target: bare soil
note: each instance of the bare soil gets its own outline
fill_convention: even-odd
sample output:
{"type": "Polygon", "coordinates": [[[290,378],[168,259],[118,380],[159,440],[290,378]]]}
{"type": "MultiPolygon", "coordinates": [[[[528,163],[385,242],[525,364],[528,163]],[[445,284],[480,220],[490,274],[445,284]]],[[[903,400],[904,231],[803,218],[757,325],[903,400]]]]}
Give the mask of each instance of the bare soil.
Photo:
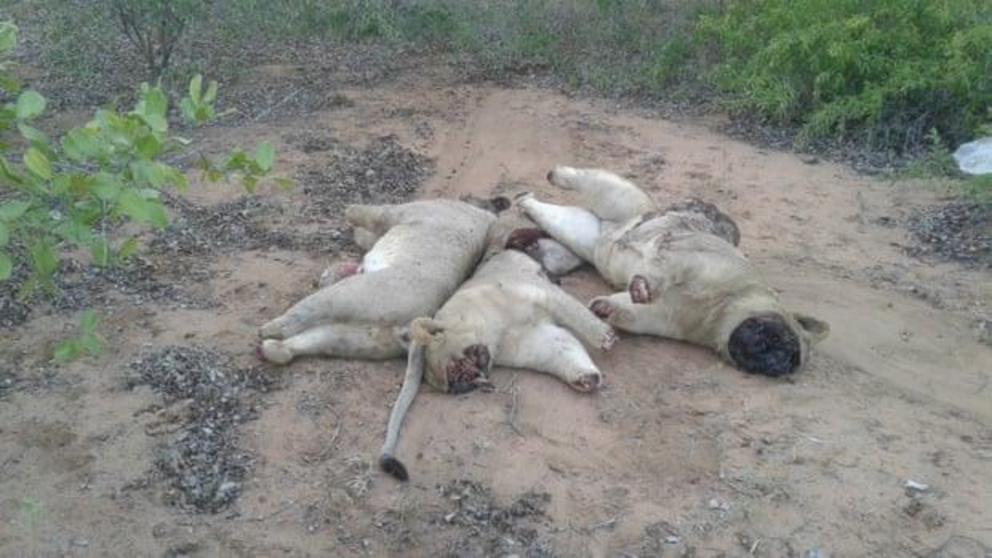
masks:
{"type": "MultiPolygon", "coordinates": [[[[427,66],[373,85],[345,80],[324,95],[349,102],[308,102],[297,109],[210,128],[197,141],[216,151],[269,139],[277,145],[279,175],[297,179],[293,191],[266,189],[249,199],[234,185],[203,185],[192,171],[190,192],[171,202],[174,228],[147,234],[140,267],[103,281],[80,263],[59,276],[89,285],[84,304],[37,304],[21,316],[0,318],[0,556],[16,556],[989,556],[992,537],[992,348],[988,344],[992,291],[988,267],[913,255],[915,215],[946,202],[926,182],[891,182],[840,166],[744,143],[715,131],[727,124],[714,118],[665,120],[646,110],[568,97],[540,88],[510,88],[460,81],[444,70],[427,66]],[[284,368],[260,364],[253,355],[257,327],[309,292],[327,262],[357,253],[339,217],[343,203],[536,191],[546,198],[567,200],[542,180],[555,163],[608,167],[637,180],[664,204],[691,194],[715,203],[737,220],[744,248],[793,307],[830,321],[832,333],[802,372],[780,382],[738,373],[705,350],[659,339],[625,336],[609,354],[594,356],[608,376],[602,392],[582,396],[547,376],[512,370],[496,371],[497,391],[456,397],[425,391],[413,405],[398,449],[413,478],[403,485],[376,471],[374,461],[405,364],[307,358],[284,368]],[[59,367],[47,362],[55,342],[69,334],[86,304],[102,312],[106,352],[59,367]]],[[[265,66],[232,90],[277,91],[257,98],[275,104],[295,67],[265,66]]],[[[582,271],[563,279],[563,286],[583,299],[608,290],[592,272],[582,271]]]]}

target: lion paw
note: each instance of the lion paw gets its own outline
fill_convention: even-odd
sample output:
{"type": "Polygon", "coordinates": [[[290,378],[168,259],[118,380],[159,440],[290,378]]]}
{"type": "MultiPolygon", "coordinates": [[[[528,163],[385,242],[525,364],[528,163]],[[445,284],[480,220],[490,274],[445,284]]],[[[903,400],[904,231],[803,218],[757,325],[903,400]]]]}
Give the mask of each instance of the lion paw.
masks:
{"type": "Polygon", "coordinates": [[[598,317],[605,320],[611,316],[615,310],[612,304],[605,298],[597,298],[592,300],[589,306],[590,310],[598,317]]]}
{"type": "Polygon", "coordinates": [[[652,297],[647,279],[640,275],[635,275],[631,280],[628,289],[632,302],[636,304],[647,304],[651,302],[652,297]]]}
{"type": "Polygon", "coordinates": [[[258,348],[258,352],[264,360],[277,364],[287,364],[293,359],[293,355],[291,351],[285,347],[281,341],[270,339],[266,339],[258,348]]]}
{"type": "Polygon", "coordinates": [[[602,382],[602,374],[598,372],[593,372],[591,373],[587,373],[572,381],[570,385],[577,390],[586,393],[592,392],[598,389],[602,382]]]}
{"type": "Polygon", "coordinates": [[[610,329],[603,335],[600,346],[600,349],[605,352],[610,350],[618,340],[618,336],[614,329],[610,329]]]}
{"type": "Polygon", "coordinates": [[[542,230],[538,228],[530,227],[532,228],[521,228],[513,230],[508,236],[504,248],[529,253],[537,247],[538,241],[542,238],[546,238],[547,234],[542,230]]]}

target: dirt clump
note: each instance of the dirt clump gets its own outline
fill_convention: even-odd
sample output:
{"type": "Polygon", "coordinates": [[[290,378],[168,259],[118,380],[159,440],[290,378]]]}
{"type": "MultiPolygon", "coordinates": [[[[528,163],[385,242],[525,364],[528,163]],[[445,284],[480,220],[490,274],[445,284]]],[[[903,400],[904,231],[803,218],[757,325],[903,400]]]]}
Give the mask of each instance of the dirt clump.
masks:
{"type": "Polygon", "coordinates": [[[171,197],[167,203],[177,214],[168,227],[154,236],[149,246],[154,252],[183,255],[213,254],[233,250],[245,251],[267,248],[292,249],[300,244],[299,239],[286,232],[269,230],[259,222],[262,217],[275,213],[278,209],[275,202],[258,197],[251,196],[207,206],[201,206],[179,197],[171,197]]]}
{"type": "Polygon", "coordinates": [[[17,266],[10,280],[0,284],[0,329],[16,327],[26,321],[35,310],[44,309],[42,313],[69,313],[89,308],[107,308],[119,303],[133,306],[155,303],[168,307],[182,306],[188,308],[209,306],[207,302],[196,298],[183,290],[179,283],[163,281],[161,272],[156,265],[142,258],[135,257],[120,263],[108,266],[98,266],[70,258],[63,259],[53,277],[50,294],[43,289],[36,289],[27,296],[20,296],[21,286],[31,277],[26,265],[17,266]]]}
{"type": "Polygon", "coordinates": [[[256,417],[259,411],[257,395],[272,389],[272,380],[257,368],[238,368],[226,357],[209,349],[197,347],[167,346],[141,356],[129,365],[136,376],[130,380],[132,385],[147,385],[163,397],[166,409],[174,406],[182,411],[173,414],[174,420],[184,422],[177,433],[160,446],[155,459],[156,472],[168,482],[180,497],[174,502],[202,512],[216,513],[228,507],[240,495],[243,479],[252,465],[252,456],[238,447],[237,426],[256,417]]]}
{"type": "Polygon", "coordinates": [[[500,556],[517,555],[537,558],[554,556],[549,539],[542,535],[540,528],[547,522],[545,511],[551,499],[550,494],[541,492],[528,492],[518,497],[509,507],[501,507],[495,503],[488,489],[476,482],[467,480],[457,480],[440,488],[443,498],[453,503],[453,509],[443,514],[437,522],[462,527],[469,535],[459,540],[449,550],[449,556],[500,556]]]}
{"type": "Polygon", "coordinates": [[[374,204],[399,203],[410,201],[433,171],[434,163],[431,159],[408,149],[401,145],[395,136],[387,135],[376,139],[362,149],[332,140],[329,146],[325,143],[320,144],[321,150],[326,145],[330,160],[304,166],[298,174],[297,179],[309,201],[304,211],[315,212],[322,217],[335,217],[340,215],[346,205],[355,203],[374,204]]]}
{"type": "Polygon", "coordinates": [[[912,235],[920,245],[910,248],[910,254],[914,256],[934,256],[939,259],[956,261],[988,268],[992,268],[992,206],[970,201],[955,201],[944,205],[927,208],[917,212],[910,218],[909,229],[912,235]]]}

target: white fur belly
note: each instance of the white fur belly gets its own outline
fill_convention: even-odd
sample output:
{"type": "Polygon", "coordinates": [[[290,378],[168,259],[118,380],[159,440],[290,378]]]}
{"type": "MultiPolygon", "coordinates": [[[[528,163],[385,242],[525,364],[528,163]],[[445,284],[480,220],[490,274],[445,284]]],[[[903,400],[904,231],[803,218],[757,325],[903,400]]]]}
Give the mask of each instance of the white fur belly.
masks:
{"type": "Polygon", "coordinates": [[[366,253],[362,261],[362,273],[368,273],[382,270],[391,266],[403,252],[403,239],[387,234],[378,241],[369,252],[366,253]]]}

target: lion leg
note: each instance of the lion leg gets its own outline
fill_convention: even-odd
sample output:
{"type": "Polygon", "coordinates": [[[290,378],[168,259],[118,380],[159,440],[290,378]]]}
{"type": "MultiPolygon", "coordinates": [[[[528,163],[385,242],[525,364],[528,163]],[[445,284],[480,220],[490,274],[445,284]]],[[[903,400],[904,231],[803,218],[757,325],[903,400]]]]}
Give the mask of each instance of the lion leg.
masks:
{"type": "Polygon", "coordinates": [[[352,323],[406,323],[412,316],[424,314],[423,306],[430,307],[438,301],[405,298],[400,296],[390,305],[382,304],[381,297],[386,293],[401,293],[407,282],[390,269],[381,271],[357,274],[316,292],[299,301],[281,316],[265,324],[260,330],[261,338],[285,339],[312,327],[335,322],[352,323]]]}
{"type": "Polygon", "coordinates": [[[580,203],[602,219],[612,221],[625,221],[649,211],[656,210],[656,203],[636,185],[614,173],[600,169],[586,169],[563,166],[556,166],[547,174],[547,180],[552,184],[562,189],[575,191],[580,199],[580,203]]]}
{"type": "Polygon", "coordinates": [[[529,194],[518,202],[526,215],[534,221],[555,240],[561,243],[575,254],[587,261],[592,261],[594,257],[594,251],[600,235],[600,220],[592,212],[579,207],[563,206],[541,202],[529,194]]]}
{"type": "Polygon", "coordinates": [[[588,306],[592,312],[612,326],[620,330],[640,334],[646,334],[674,338],[679,338],[675,317],[670,309],[657,300],[649,304],[635,303],[631,298],[630,292],[625,291],[606,296],[595,297],[588,306]]]}
{"type": "Polygon", "coordinates": [[[589,356],[582,344],[570,331],[551,323],[543,323],[515,332],[501,344],[501,348],[497,354],[496,365],[529,369],[553,375],[577,390],[584,392],[595,391],[602,383],[604,376],[589,356]]]}
{"type": "Polygon", "coordinates": [[[401,356],[404,350],[392,327],[345,324],[330,324],[311,328],[284,340],[265,339],[259,347],[260,356],[266,360],[278,364],[286,364],[298,356],[319,355],[346,358],[375,359],[387,359],[401,356]]]}
{"type": "Polygon", "coordinates": [[[558,287],[552,285],[548,287],[547,310],[557,324],[569,330],[589,346],[595,346],[607,352],[618,339],[612,327],[597,317],[590,309],[558,287]]]}

